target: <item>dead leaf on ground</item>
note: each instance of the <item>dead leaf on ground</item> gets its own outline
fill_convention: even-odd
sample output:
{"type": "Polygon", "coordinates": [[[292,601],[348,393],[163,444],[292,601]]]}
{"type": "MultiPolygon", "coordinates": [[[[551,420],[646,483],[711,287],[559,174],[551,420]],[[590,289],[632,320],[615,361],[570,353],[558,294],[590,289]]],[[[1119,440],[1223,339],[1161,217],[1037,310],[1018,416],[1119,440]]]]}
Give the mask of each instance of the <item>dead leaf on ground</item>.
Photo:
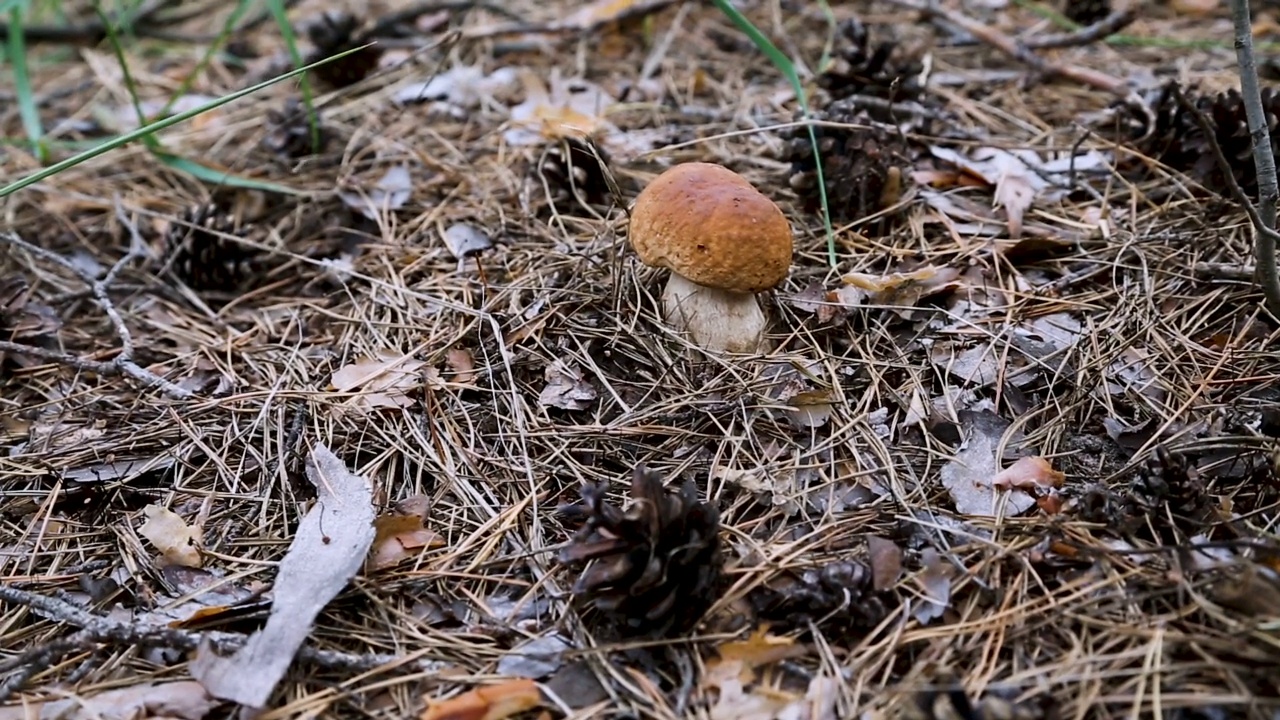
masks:
{"type": "Polygon", "coordinates": [[[398,408],[410,406],[413,401],[406,393],[422,384],[424,368],[429,371],[425,362],[392,350],[378,350],[376,357],[364,357],[335,371],[331,378],[331,385],[336,391],[345,393],[360,390],[358,394],[342,403],[365,411],[383,408],[398,408]]]}
{"type": "Polygon", "coordinates": [[[1021,490],[998,491],[993,482],[1000,473],[1000,459],[997,455],[1003,435],[1009,426],[1007,421],[989,412],[966,411],[960,414],[961,430],[965,436],[962,448],[940,470],[941,481],[952,497],[957,512],[966,515],[993,517],[999,510],[999,502],[1002,497],[1008,497],[1003,514],[1011,516],[1020,515],[1035,504],[1035,498],[1021,490]]]}
{"type": "Polygon", "coordinates": [[[597,390],[585,379],[581,370],[562,361],[558,360],[548,365],[544,373],[547,383],[539,395],[539,402],[543,405],[568,410],[583,410],[589,408],[598,396],[597,390]]]}
{"type": "Polygon", "coordinates": [[[1013,464],[996,474],[991,483],[996,489],[1047,489],[1060,487],[1065,477],[1063,473],[1054,469],[1047,459],[1037,456],[1028,456],[1017,459],[1013,464]]]}
{"type": "Polygon", "coordinates": [[[387,169],[373,187],[367,189],[338,191],[338,195],[348,207],[360,213],[368,219],[376,221],[382,213],[396,210],[404,206],[412,195],[412,176],[407,166],[394,166],[387,169]]]}
{"type": "Polygon", "coordinates": [[[538,76],[529,71],[522,72],[522,80],[526,89],[526,100],[511,108],[510,125],[503,135],[505,141],[512,146],[540,145],[546,141],[570,137],[577,138],[590,137],[602,132],[616,129],[602,117],[616,101],[609,93],[595,83],[582,79],[565,79],[557,70],[553,70],[548,85],[538,76]]]}
{"type": "Polygon", "coordinates": [[[495,685],[477,688],[456,697],[441,701],[428,701],[428,705],[420,716],[420,720],[502,720],[539,706],[543,702],[536,683],[532,680],[521,678],[508,680],[495,685]]]}
{"type": "Polygon", "coordinates": [[[166,564],[197,568],[203,563],[200,551],[203,533],[199,526],[189,526],[183,518],[173,511],[158,505],[152,504],[147,506],[142,510],[147,519],[142,526],[138,528],[138,533],[152,544],[160,553],[166,564]]]}
{"type": "Polygon", "coordinates": [[[458,260],[462,260],[471,255],[482,252],[493,247],[492,241],[484,231],[474,225],[465,223],[455,223],[447,228],[443,234],[444,241],[453,256],[458,260]]]}
{"type": "Polygon", "coordinates": [[[867,538],[868,546],[869,563],[872,570],[873,588],[878,592],[892,587],[900,577],[902,570],[902,551],[896,544],[889,540],[875,536],[871,536],[867,538]]]}
{"type": "Polygon", "coordinates": [[[396,509],[374,521],[375,533],[368,564],[373,571],[393,566],[426,550],[438,548],[445,545],[445,540],[439,533],[424,527],[430,500],[425,496],[419,495],[401,502],[396,509]]]}
{"type": "Polygon", "coordinates": [[[439,103],[438,109],[454,116],[479,108],[498,107],[500,97],[516,89],[518,78],[515,68],[501,67],[486,75],[481,66],[458,65],[425,81],[412,83],[402,87],[393,94],[393,101],[400,104],[424,102],[439,103]]]}
{"type": "Polygon", "coordinates": [[[465,348],[450,348],[446,353],[445,359],[446,367],[453,373],[452,382],[463,385],[473,385],[478,377],[475,370],[474,359],[471,351],[465,348]]]}
{"type": "Polygon", "coordinates": [[[934,548],[926,548],[920,553],[924,569],[917,577],[923,591],[923,597],[918,598],[911,615],[922,624],[926,624],[941,616],[949,606],[951,591],[953,567],[934,548]]]}
{"type": "Polygon", "coordinates": [[[961,273],[957,268],[927,265],[907,271],[893,272],[881,275],[862,273],[851,273],[842,277],[843,283],[865,292],[871,304],[878,305],[915,306],[921,299],[958,287],[961,273]]]}
{"type": "Polygon", "coordinates": [[[623,20],[643,14],[650,14],[674,3],[676,0],[597,0],[586,4],[562,19],[552,24],[556,31],[588,31],[605,24],[623,20]]]}
{"type": "Polygon", "coordinates": [[[712,686],[731,678],[743,683],[753,682],[756,676],[756,669],[790,658],[802,656],[809,651],[805,646],[796,644],[793,638],[768,634],[768,625],[761,625],[746,639],[725,642],[716,648],[718,657],[707,662],[706,682],[712,686]]]}
{"type": "Polygon", "coordinates": [[[283,675],[287,672],[297,652],[310,633],[315,617],[346,585],[364,563],[375,536],[371,486],[368,479],[354,474],[325,445],[316,443],[306,461],[306,477],[317,490],[317,500],[299,524],[287,554],[280,563],[273,588],[273,604],[265,627],[251,636],[239,650],[229,657],[217,656],[207,640],[202,643],[196,658],[190,664],[190,671],[214,696],[253,708],[263,708],[283,675]]]}
{"type": "Polygon", "coordinates": [[[200,720],[219,704],[199,682],[187,680],[167,683],[147,683],[110,690],[90,695],[78,695],[57,700],[41,701],[25,699],[21,705],[0,708],[0,720],[136,720],[140,718],[162,718],[176,720],[200,720]]]}
{"type": "Polygon", "coordinates": [[[498,660],[497,671],[499,675],[533,679],[540,679],[557,671],[563,665],[565,652],[572,649],[570,642],[560,634],[555,633],[534,638],[510,650],[498,660]]]}

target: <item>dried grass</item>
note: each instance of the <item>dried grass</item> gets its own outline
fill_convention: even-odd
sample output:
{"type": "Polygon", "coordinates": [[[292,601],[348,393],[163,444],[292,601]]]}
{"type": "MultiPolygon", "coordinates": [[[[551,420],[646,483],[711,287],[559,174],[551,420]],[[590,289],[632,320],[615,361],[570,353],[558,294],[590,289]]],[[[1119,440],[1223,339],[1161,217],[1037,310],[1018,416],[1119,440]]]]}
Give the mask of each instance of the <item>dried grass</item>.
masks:
{"type": "MultiPolygon", "coordinates": [[[[762,361],[707,361],[660,323],[660,274],[639,266],[627,247],[619,208],[546,207],[547,189],[530,170],[542,150],[503,146],[496,112],[425,120],[420,107],[398,109],[388,98],[397,86],[459,62],[587,69],[599,83],[628,79],[649,55],[636,39],[604,34],[565,43],[558,54],[493,55],[498,41],[460,42],[443,57],[433,50],[357,89],[324,96],[325,123],[340,138],[329,154],[288,169],[267,160],[259,146],[266,109],[281,105],[287,87],[247,100],[164,139],[171,148],[318,193],[308,202],[287,202],[246,240],[289,261],[261,286],[219,307],[173,290],[147,269],[126,268],[113,297],[138,342],[138,362],[175,383],[200,374],[228,379],[229,394],[180,403],[126,381],[49,365],[26,368],[7,380],[0,406],[10,453],[0,458],[2,579],[46,593],[76,590],[78,577],[126,567],[140,590],[162,584],[149,547],[136,533],[141,505],[154,501],[204,521],[208,563],[241,582],[269,580],[308,501],[300,460],[311,442],[324,442],[373,483],[380,506],[423,493],[433,502],[427,524],[447,541],[415,562],[359,579],[323,614],[312,639],[319,650],[395,654],[447,664],[438,674],[387,666],[358,675],[295,669],[266,716],[409,716],[424,697],[447,694],[494,675],[496,659],[521,638],[559,624],[585,649],[590,636],[565,601],[570,580],[551,558],[570,533],[552,513],[582,482],[623,479],[641,461],[673,478],[690,474],[720,505],[730,546],[759,563],[736,568],[722,608],[779,572],[857,555],[861,536],[909,526],[961,568],[945,618],[927,626],[898,613],[862,637],[818,637],[804,672],[842,672],[848,713],[901,708],[917,693],[955,679],[973,696],[1004,694],[1027,705],[1052,704],[1060,717],[1124,717],[1212,705],[1262,715],[1280,707],[1275,640],[1252,619],[1209,601],[1171,549],[1120,546],[1101,524],[1069,516],[953,521],[937,472],[956,449],[935,436],[898,427],[913,394],[932,399],[951,382],[929,363],[921,341],[982,337],[1034,317],[1069,311],[1086,330],[1068,359],[1075,371],[1020,417],[1029,444],[1066,471],[1069,492],[1130,481],[1155,439],[1133,454],[1108,444],[1101,419],[1150,420],[1172,448],[1196,454],[1214,495],[1231,499],[1261,537],[1273,532],[1275,490],[1232,464],[1265,454],[1275,442],[1230,422],[1274,403],[1277,336],[1250,284],[1197,277],[1196,264],[1248,262],[1248,222],[1189,192],[1186,179],[1166,172],[1138,185],[1117,173],[1090,199],[1035,211],[1035,221],[1071,231],[1091,208],[1126,210],[1109,233],[1021,265],[970,237],[957,242],[918,200],[889,235],[842,234],[842,272],[884,270],[890,257],[979,270],[1012,300],[949,336],[923,321],[949,311],[917,308],[915,324],[900,323],[891,309],[860,309],[848,324],[826,328],[784,300],[773,303],[780,360],[817,359],[815,384],[832,389],[832,416],[827,426],[799,433],[773,412],[762,361]],[[441,371],[442,381],[408,408],[365,416],[341,410],[349,398],[326,388],[335,369],[383,350],[412,354],[441,371]],[[370,186],[392,164],[412,164],[416,191],[408,206],[359,230],[365,240],[345,281],[334,280],[317,257],[334,257],[344,238],[330,227],[349,215],[331,192],[336,183],[370,186]],[[599,392],[590,409],[570,413],[538,405],[545,367],[558,360],[579,368],[599,392]],[[711,472],[719,466],[797,477],[781,498],[801,506],[790,518],[711,472]],[[64,479],[65,473],[131,458],[173,458],[173,469],[100,482],[64,479]],[[454,222],[481,225],[498,243],[477,262],[453,259],[440,236],[454,222]],[[1161,396],[1102,392],[1125,352],[1139,352],[1161,396]],[[443,630],[422,619],[426,604],[472,608],[473,622],[443,630]],[[818,498],[873,484],[884,490],[854,508],[825,513],[818,498]],[[501,595],[526,609],[519,623],[482,620],[501,595]],[[474,383],[450,373],[445,354],[461,347],[474,356],[474,383]],[[867,416],[882,408],[895,434],[886,439],[867,416]],[[1178,435],[1198,421],[1220,424],[1219,432],[1178,435]],[[1051,557],[1050,540],[1076,555],[1051,557]]],[[[674,39],[655,67],[676,101],[716,121],[641,102],[625,119],[669,130],[671,150],[615,169],[627,199],[666,162],[696,159],[727,163],[781,201],[798,228],[796,263],[779,299],[830,279],[819,220],[793,212],[774,126],[790,123],[779,80],[756,54],[733,47],[733,29],[708,8],[669,9],[654,19],[655,36],[674,39]],[[706,72],[705,90],[689,93],[693,72],[706,72]]],[[[19,195],[4,207],[4,225],[43,248],[110,266],[124,251],[113,195],[157,243],[162,221],[207,198],[197,183],[161,168],[136,146],[90,162],[19,195]]],[[[942,89],[955,123],[980,144],[1065,150],[1080,140],[1074,119],[1111,101],[1094,91],[1068,86],[980,82],[942,89]]],[[[116,340],[75,277],[7,247],[0,271],[24,274],[64,320],[63,350],[108,359],[116,340]]],[[[74,685],[79,693],[184,674],[137,647],[107,647],[73,654],[30,679],[33,688],[74,685]]],[[[612,699],[575,716],[677,717],[680,668],[656,667],[672,684],[659,691],[624,666],[635,656],[607,647],[583,651],[612,699]]],[[[41,67],[46,117],[86,117],[91,107],[126,104],[122,88],[102,76],[86,87],[84,64],[41,67]]],[[[1060,59],[1124,75],[1169,63],[1168,51],[1116,47],[1058,51],[1060,59]]],[[[2,656],[60,638],[64,631],[26,609],[11,608],[0,622],[2,656]]],[[[762,13],[757,18],[813,60],[822,44],[817,17],[762,13]]],[[[1011,67],[987,50],[967,48],[937,51],[934,71],[956,73],[1011,67]]],[[[194,58],[180,51],[167,71],[136,54],[135,76],[146,93],[170,89],[194,58]]],[[[1188,53],[1180,73],[1230,79],[1230,51],[1188,53]]],[[[196,90],[216,95],[243,81],[220,66],[196,90]]],[[[0,154],[10,177],[34,167],[19,148],[0,154]]],[[[1129,32],[1167,36],[1168,21],[1151,19],[1129,32]]],[[[20,128],[11,105],[0,117],[8,137],[20,128]]],[[[1019,353],[1002,338],[993,347],[1007,357],[1019,353]]],[[[907,17],[880,6],[876,19],[907,17]]],[[[1091,136],[1082,148],[1112,146],[1091,136]]]]}

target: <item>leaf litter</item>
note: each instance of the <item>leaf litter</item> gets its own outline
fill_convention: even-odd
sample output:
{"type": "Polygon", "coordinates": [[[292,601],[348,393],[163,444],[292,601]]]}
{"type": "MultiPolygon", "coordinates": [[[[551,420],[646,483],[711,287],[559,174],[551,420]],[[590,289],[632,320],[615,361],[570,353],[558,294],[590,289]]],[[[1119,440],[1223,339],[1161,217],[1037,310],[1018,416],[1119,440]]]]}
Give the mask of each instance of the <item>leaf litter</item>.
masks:
{"type": "MultiPolygon", "coordinates": [[[[781,36],[766,4],[737,5],[790,56],[832,62],[807,69],[830,196],[839,198],[835,269],[825,263],[812,150],[784,77],[711,5],[625,2],[492,4],[403,17],[399,0],[384,14],[348,13],[356,30],[376,28],[384,60],[358,84],[314,93],[327,146],[311,156],[308,125],[272,111],[303,98],[286,82],[163,133],[167,148],[308,193],[245,199],[239,189],[177,182],[141,149],[122,148],[10,197],[6,228],[71,264],[6,245],[0,276],[24,278],[15,301],[0,291],[0,338],[78,359],[4,351],[0,427],[4,582],[75,606],[58,617],[4,603],[6,655],[0,681],[26,703],[61,702],[51,691],[71,687],[82,699],[157,684],[156,667],[181,681],[186,651],[100,636],[81,645],[76,614],[240,641],[266,618],[282,586],[271,582],[316,488],[305,479],[306,449],[321,440],[368,476],[380,509],[350,585],[320,610],[268,706],[318,715],[558,716],[561,702],[585,714],[758,717],[891,716],[931,687],[997,716],[1268,712],[1280,703],[1260,667],[1274,666],[1276,490],[1269,446],[1276,433],[1274,327],[1255,311],[1249,232],[1216,189],[1180,120],[1157,103],[1154,128],[1087,82],[1102,73],[1147,89],[1157,76],[1199,88],[1235,157],[1243,140],[1221,51],[1224,4],[1194,24],[1159,6],[1127,27],[1125,44],[1041,47],[1060,28],[1020,3],[939,3],[945,23],[895,1],[832,4],[835,34],[821,13],[794,13],[781,36]],[[762,296],[777,349],[761,358],[707,359],[663,340],[660,275],[636,266],[623,209],[662,168],[688,160],[719,162],[739,172],[781,205],[798,238],[787,282],[762,296]],[[726,564],[703,623],[677,642],[617,642],[578,604],[554,555],[578,522],[549,510],[584,483],[621,479],[642,462],[717,511],[726,564]],[[241,294],[170,287],[158,271],[167,219],[210,199],[236,209],[264,267],[241,294]],[[103,367],[122,347],[75,273],[101,279],[120,259],[133,221],[152,252],[124,266],[107,294],[134,345],[137,364],[198,396],[183,402],[103,367]],[[746,641],[766,622],[768,643],[795,654],[708,686],[721,644],[746,641]],[[140,532],[147,504],[170,509],[186,524],[167,536],[140,532]],[[1031,53],[1018,62],[974,47],[1007,36],[1031,53]],[[198,526],[201,568],[168,562],[160,547],[188,560],[198,526]],[[1027,72],[1033,55],[1071,72],[1027,72]],[[394,508],[429,497],[429,513],[394,508]],[[422,657],[449,671],[421,673],[422,657]]],[[[53,60],[35,43],[34,79],[52,138],[89,143],[127,103],[115,55],[92,50],[53,60]]],[[[278,31],[270,22],[236,32],[183,93],[218,98],[288,64],[278,31]]],[[[156,108],[200,59],[154,54],[143,32],[124,41],[140,101],[156,108]]],[[[614,538],[636,554],[618,598],[680,564],[681,543],[614,538]]],[[[0,157],[5,172],[20,178],[35,167],[21,150],[0,157]]],[[[200,36],[230,10],[217,8],[179,28],[200,36]]],[[[302,2],[293,15],[333,10],[302,2]]]]}

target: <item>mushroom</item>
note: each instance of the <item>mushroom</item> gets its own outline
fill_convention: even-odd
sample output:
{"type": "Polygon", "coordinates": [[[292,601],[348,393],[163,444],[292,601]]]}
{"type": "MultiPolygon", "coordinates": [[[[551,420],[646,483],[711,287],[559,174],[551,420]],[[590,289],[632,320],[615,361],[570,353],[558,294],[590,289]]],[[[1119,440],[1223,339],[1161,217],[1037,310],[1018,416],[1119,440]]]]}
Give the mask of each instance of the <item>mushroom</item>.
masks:
{"type": "Polygon", "coordinates": [[[777,205],[736,172],[717,164],[693,162],[676,165],[656,177],[638,196],[631,212],[629,239],[642,264],[671,271],[662,297],[665,321],[706,351],[753,353],[762,349],[767,320],[754,294],[770,290],[788,276],[794,243],[790,224],[777,205]]]}

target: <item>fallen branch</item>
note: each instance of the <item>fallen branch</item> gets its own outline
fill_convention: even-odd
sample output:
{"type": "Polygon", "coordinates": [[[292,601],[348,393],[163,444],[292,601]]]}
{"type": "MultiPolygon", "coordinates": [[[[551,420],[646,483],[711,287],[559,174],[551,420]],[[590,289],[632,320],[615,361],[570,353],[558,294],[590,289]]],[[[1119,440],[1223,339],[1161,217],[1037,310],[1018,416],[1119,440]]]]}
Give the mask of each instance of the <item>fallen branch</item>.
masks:
{"type": "Polygon", "coordinates": [[[1072,32],[1049,35],[1024,40],[1023,45],[1030,49],[1052,49],[1083,46],[1097,42],[1117,33],[1132,23],[1137,17],[1136,9],[1129,7],[1111,13],[1093,24],[1072,32]]]}
{"type": "MultiPolygon", "coordinates": [[[[29,650],[0,664],[0,672],[18,670],[17,674],[0,686],[0,701],[17,690],[31,677],[54,664],[65,655],[101,644],[155,646],[186,652],[196,651],[205,641],[220,652],[233,652],[243,646],[247,639],[244,635],[213,631],[197,632],[149,624],[132,624],[95,614],[66,601],[16,588],[8,584],[0,584],[0,601],[30,608],[34,613],[50,620],[78,627],[80,631],[29,650]]],[[[388,666],[401,665],[414,672],[437,672],[446,667],[445,663],[392,655],[374,654],[352,654],[303,646],[296,655],[298,660],[328,670],[353,673],[361,673],[388,666]]]]}
{"type": "Polygon", "coordinates": [[[0,343],[0,351],[32,356],[107,376],[122,374],[131,377],[149,387],[158,387],[164,394],[176,399],[190,399],[194,393],[166,380],[143,368],[133,360],[134,350],[132,335],[109,296],[110,286],[124,267],[135,260],[145,256],[145,245],[135,224],[130,221],[117,200],[117,215],[129,230],[131,238],[129,251],[99,279],[66,258],[43,248],[33,245],[10,233],[0,233],[0,239],[41,259],[57,264],[73,273],[89,285],[92,297],[108,317],[121,344],[120,352],[109,362],[94,361],[11,342],[0,343]]]}
{"type": "Polygon", "coordinates": [[[978,21],[956,12],[934,5],[920,5],[910,0],[890,0],[894,5],[920,12],[925,18],[935,22],[940,20],[960,28],[982,42],[1026,65],[1043,77],[1067,79],[1105,91],[1123,99],[1134,101],[1136,97],[1126,82],[1102,72],[1078,66],[1053,63],[1034,53],[1029,45],[978,21]]]}

